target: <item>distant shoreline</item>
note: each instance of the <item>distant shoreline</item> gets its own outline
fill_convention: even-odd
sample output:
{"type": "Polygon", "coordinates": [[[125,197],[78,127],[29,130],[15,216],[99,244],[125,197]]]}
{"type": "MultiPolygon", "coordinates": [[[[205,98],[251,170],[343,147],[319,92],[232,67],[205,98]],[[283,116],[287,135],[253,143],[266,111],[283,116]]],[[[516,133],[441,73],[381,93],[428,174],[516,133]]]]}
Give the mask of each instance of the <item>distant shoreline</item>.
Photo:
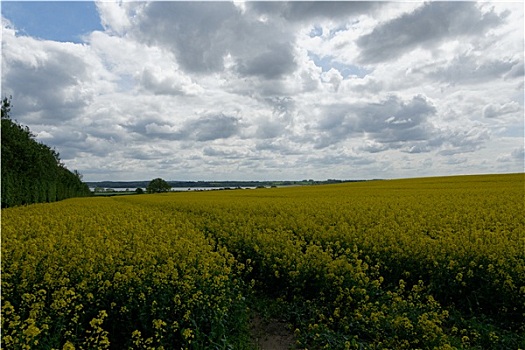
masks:
{"type": "MultiPolygon", "coordinates": [[[[371,181],[369,180],[345,180],[327,179],[329,180],[318,181],[312,180],[290,181],[167,181],[172,188],[250,188],[254,187],[291,186],[314,185],[325,184],[331,184],[351,182],[356,182],[371,181]]],[[[102,181],[98,182],[84,182],[91,188],[102,188],[127,189],[134,190],[137,188],[146,188],[149,182],[150,181],[102,181]]]]}

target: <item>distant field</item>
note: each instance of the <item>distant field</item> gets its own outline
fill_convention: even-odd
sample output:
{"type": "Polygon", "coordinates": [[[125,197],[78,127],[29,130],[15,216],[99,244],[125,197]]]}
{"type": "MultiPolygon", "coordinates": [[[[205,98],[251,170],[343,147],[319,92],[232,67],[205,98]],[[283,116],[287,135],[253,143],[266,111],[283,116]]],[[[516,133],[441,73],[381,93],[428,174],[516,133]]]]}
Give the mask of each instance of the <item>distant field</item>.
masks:
{"type": "Polygon", "coordinates": [[[256,347],[249,330],[253,317],[287,324],[296,349],[525,349],[525,174],[508,174],[379,181],[285,188],[171,193],[165,194],[83,198],[2,210],[1,260],[2,276],[2,349],[252,349],[256,347]]]}

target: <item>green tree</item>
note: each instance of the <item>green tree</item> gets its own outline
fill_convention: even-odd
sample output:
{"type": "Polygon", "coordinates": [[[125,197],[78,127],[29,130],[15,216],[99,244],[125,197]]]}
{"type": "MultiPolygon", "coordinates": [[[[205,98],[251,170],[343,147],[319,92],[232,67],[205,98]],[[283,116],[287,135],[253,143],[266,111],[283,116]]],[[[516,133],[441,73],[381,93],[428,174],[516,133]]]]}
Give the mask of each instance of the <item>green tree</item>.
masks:
{"type": "Polygon", "coordinates": [[[11,95],[9,98],[5,97],[4,98],[2,101],[1,106],[1,119],[10,119],[11,102],[12,98],[11,95]]]}
{"type": "Polygon", "coordinates": [[[148,194],[149,193],[157,193],[166,192],[170,190],[171,186],[164,180],[160,178],[156,178],[156,179],[151,180],[146,189],[148,194]]]}
{"type": "Polygon", "coordinates": [[[143,194],[144,192],[144,190],[143,189],[139,187],[140,188],[136,188],[135,192],[138,194],[143,194]]]}
{"type": "Polygon", "coordinates": [[[60,161],[58,153],[46,145],[38,142],[27,126],[23,126],[12,120],[10,116],[11,108],[11,98],[4,97],[1,102],[1,153],[2,157],[1,176],[1,207],[8,207],[43,202],[52,202],[71,197],[91,195],[88,186],[81,181],[81,174],[77,171],[73,173],[66,169],[60,161]]]}

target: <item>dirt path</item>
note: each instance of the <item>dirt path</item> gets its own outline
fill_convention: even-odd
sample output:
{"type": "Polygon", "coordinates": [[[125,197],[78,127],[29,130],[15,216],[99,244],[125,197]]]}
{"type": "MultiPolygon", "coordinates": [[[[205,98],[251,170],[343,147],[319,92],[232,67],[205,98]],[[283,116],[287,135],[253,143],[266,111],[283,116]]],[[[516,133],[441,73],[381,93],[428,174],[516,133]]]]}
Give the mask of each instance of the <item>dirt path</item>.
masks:
{"type": "Polygon", "coordinates": [[[252,337],[258,350],[284,350],[295,349],[293,333],[289,330],[286,323],[276,320],[264,320],[260,317],[257,314],[252,321],[251,329],[252,337]]]}

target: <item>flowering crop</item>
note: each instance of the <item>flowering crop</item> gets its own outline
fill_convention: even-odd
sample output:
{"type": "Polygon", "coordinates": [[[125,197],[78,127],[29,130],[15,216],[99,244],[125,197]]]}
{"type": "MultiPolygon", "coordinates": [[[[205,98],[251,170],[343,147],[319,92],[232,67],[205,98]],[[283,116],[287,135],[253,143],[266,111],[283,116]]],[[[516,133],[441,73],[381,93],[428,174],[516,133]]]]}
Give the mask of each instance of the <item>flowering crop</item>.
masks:
{"type": "Polygon", "coordinates": [[[211,344],[227,346],[225,332],[236,332],[235,323],[243,312],[240,280],[235,279],[237,267],[233,256],[223,249],[217,249],[181,215],[174,213],[160,217],[154,209],[102,198],[73,199],[53,204],[42,204],[2,210],[2,344],[7,348],[152,348],[171,347],[178,344],[178,348],[205,347],[211,344]]]}
{"type": "Polygon", "coordinates": [[[387,349],[525,348],[525,257],[524,174],[381,181],[293,188],[221,191],[81,199],[2,210],[2,346],[20,348],[222,348],[249,346],[239,340],[247,328],[248,310],[244,299],[265,298],[279,304],[282,315],[293,327],[300,348],[348,349],[353,348],[387,349]]]}

